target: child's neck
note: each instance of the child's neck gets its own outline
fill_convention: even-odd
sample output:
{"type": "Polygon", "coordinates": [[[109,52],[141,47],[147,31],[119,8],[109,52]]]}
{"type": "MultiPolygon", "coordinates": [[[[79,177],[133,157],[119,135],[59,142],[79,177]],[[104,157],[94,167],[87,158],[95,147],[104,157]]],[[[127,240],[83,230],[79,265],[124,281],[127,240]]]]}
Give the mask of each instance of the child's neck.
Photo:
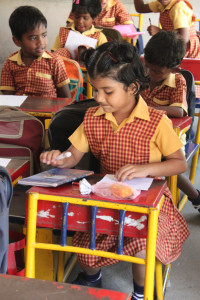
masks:
{"type": "Polygon", "coordinates": [[[165,81],[163,80],[158,82],[154,82],[150,80],[150,84],[149,82],[150,87],[150,91],[151,91],[155,88],[159,86],[161,86],[161,84],[165,81]]]}
{"type": "Polygon", "coordinates": [[[36,58],[37,60],[37,57],[35,57],[24,55],[24,54],[21,50],[21,57],[22,61],[25,65],[26,66],[28,67],[31,66],[31,65],[36,58]]]}

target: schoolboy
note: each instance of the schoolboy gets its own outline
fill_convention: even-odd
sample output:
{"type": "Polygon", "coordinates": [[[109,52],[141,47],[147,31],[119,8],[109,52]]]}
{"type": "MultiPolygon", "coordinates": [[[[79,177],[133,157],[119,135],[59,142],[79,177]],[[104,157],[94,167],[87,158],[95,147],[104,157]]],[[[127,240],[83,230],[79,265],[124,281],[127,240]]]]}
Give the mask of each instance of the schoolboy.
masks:
{"type": "Polygon", "coordinates": [[[61,58],[55,56],[46,50],[48,42],[47,31],[47,20],[37,8],[30,6],[20,6],[12,13],[9,19],[9,24],[13,37],[14,43],[21,49],[9,56],[3,66],[1,76],[1,84],[0,89],[4,94],[17,95],[29,95],[47,97],[70,97],[70,93],[68,85],[69,81],[64,64],[61,58]]]}
{"type": "MultiPolygon", "coordinates": [[[[157,109],[166,111],[168,117],[173,117],[177,118],[182,117],[187,114],[186,89],[187,89],[185,80],[181,74],[175,71],[184,57],[185,51],[185,43],[181,37],[174,32],[164,31],[160,31],[149,40],[144,50],[144,62],[150,77],[150,83],[149,88],[144,90],[141,95],[148,105],[157,109]]],[[[193,205],[196,208],[200,211],[200,191],[195,189],[189,180],[182,174],[178,176],[178,187],[186,194],[193,205]]],[[[182,139],[183,144],[185,144],[185,134],[182,139]]]]}
{"type": "MultiPolygon", "coordinates": [[[[135,7],[137,12],[142,13],[149,13],[151,12],[160,13],[160,21],[161,27],[162,25],[162,30],[171,31],[175,31],[182,36],[185,41],[187,45],[185,57],[190,58],[200,58],[200,42],[196,32],[194,21],[195,21],[195,17],[193,11],[192,5],[188,1],[182,0],[163,0],[153,1],[145,5],[143,0],[134,0],[135,7]]],[[[161,30],[159,27],[158,27],[151,24],[147,29],[150,35],[154,35],[161,30]]]]}
{"type": "MultiPolygon", "coordinates": [[[[98,15],[93,21],[94,26],[111,27],[118,25],[133,24],[133,22],[130,15],[125,8],[121,1],[117,0],[101,0],[101,5],[102,9],[100,13],[98,15]]],[[[72,23],[74,19],[72,11],[67,19],[67,23],[72,23]]]]}

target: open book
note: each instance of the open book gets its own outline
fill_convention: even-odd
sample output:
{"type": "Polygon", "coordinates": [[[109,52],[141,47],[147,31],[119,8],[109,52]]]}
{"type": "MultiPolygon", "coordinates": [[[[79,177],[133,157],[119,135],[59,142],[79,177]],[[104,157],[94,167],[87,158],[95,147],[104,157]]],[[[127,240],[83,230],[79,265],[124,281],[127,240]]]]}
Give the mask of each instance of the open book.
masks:
{"type": "Polygon", "coordinates": [[[94,174],[94,172],[92,171],[73,169],[65,169],[55,168],[48,170],[22,179],[19,179],[18,183],[24,185],[38,186],[47,187],[56,187],[65,183],[71,182],[75,180],[83,178],[90,175],[94,174]]]}

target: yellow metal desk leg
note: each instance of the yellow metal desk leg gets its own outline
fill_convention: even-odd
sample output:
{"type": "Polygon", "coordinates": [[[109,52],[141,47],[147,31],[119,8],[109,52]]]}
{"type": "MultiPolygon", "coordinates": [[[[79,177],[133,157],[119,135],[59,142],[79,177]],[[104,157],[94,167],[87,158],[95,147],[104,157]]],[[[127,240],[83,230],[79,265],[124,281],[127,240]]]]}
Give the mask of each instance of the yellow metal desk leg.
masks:
{"type": "Polygon", "coordinates": [[[155,299],[160,300],[164,299],[163,298],[163,283],[162,268],[162,264],[157,258],[156,261],[156,288],[157,298],[155,299]]]}
{"type": "Polygon", "coordinates": [[[35,250],[34,245],[36,241],[36,228],[37,210],[38,194],[29,194],[28,203],[28,212],[27,231],[26,250],[26,259],[25,272],[25,276],[31,278],[35,278],[35,250]]]}
{"type": "Polygon", "coordinates": [[[156,243],[157,233],[157,229],[159,210],[157,209],[151,209],[149,214],[148,225],[148,235],[147,239],[146,256],[146,265],[145,278],[144,295],[144,299],[147,300],[153,300],[154,286],[154,279],[155,263],[156,243]]]}

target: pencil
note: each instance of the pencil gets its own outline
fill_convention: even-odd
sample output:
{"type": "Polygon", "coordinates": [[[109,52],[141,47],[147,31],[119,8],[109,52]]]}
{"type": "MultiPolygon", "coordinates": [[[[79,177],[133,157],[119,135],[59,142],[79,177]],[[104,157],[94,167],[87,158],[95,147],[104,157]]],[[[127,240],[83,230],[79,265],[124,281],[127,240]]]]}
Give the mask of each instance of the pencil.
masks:
{"type": "Polygon", "coordinates": [[[56,160],[59,160],[70,157],[72,154],[71,152],[65,152],[61,154],[56,157],[56,160]]]}
{"type": "Polygon", "coordinates": [[[149,22],[151,26],[151,19],[149,17],[149,22]]]}

